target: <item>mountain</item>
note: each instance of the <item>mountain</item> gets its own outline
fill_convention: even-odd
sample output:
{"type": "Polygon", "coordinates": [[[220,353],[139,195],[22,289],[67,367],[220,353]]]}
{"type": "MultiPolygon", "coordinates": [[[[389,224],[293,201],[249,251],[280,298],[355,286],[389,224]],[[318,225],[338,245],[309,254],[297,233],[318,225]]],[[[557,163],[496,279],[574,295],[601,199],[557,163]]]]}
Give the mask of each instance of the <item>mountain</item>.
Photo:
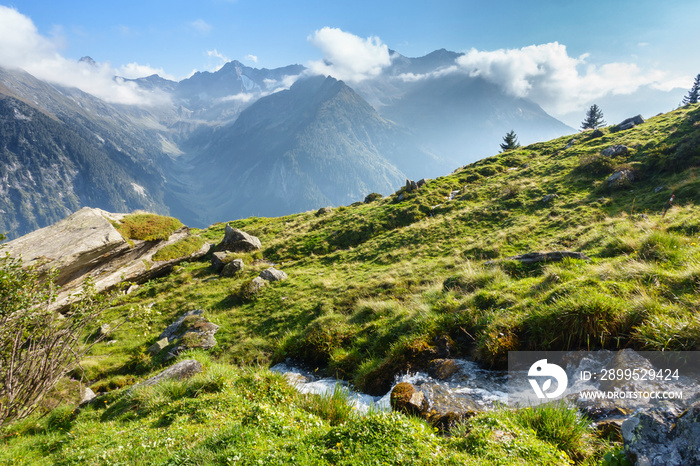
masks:
{"type": "Polygon", "coordinates": [[[418,174],[418,167],[430,165],[433,159],[410,143],[410,136],[394,124],[381,118],[371,106],[343,82],[330,77],[317,76],[299,80],[289,89],[262,98],[243,111],[234,123],[217,128],[209,128],[192,135],[182,147],[190,156],[181,176],[196,186],[194,198],[201,202],[199,209],[206,223],[221,217],[268,216],[314,209],[321,206],[347,204],[360,200],[372,192],[389,193],[405,181],[406,173],[418,174]]]}
{"type": "Polygon", "coordinates": [[[169,147],[162,135],[166,133],[149,113],[136,107],[117,108],[76,89],[49,85],[21,71],[0,70],[0,231],[14,237],[47,225],[86,205],[119,212],[141,209],[167,213],[169,202],[164,174],[171,159],[165,155],[169,147]]]}
{"type": "Polygon", "coordinates": [[[426,149],[438,157],[449,160],[454,166],[472,162],[491,154],[508,131],[515,130],[523,144],[546,140],[576,131],[548,114],[537,104],[528,99],[514,97],[505,93],[498,86],[478,77],[473,77],[459,70],[455,62],[462,54],[441,49],[419,58],[409,58],[393,52],[392,65],[379,76],[358,84],[357,91],[374,106],[382,116],[410,130],[426,149]]]}
{"type": "Polygon", "coordinates": [[[173,92],[175,98],[187,104],[188,108],[194,110],[201,109],[210,105],[220,99],[224,99],[242,93],[261,93],[272,90],[288,76],[297,76],[304,71],[303,65],[292,65],[271,70],[267,69],[256,69],[245,65],[235,60],[226,64],[215,72],[197,72],[190,77],[177,83],[173,92]]]}
{"type": "MultiPolygon", "coordinates": [[[[142,105],[112,105],[76,89],[42,82],[21,71],[0,70],[0,95],[10,99],[3,110],[6,117],[0,140],[8,141],[25,131],[30,142],[34,133],[49,138],[21,149],[16,143],[4,143],[7,166],[55,163],[72,172],[87,174],[97,165],[100,176],[84,176],[76,192],[70,173],[63,173],[64,191],[26,174],[12,182],[22,187],[23,199],[39,196],[31,209],[7,197],[0,225],[12,235],[48,224],[60,214],[87,205],[113,211],[141,208],[178,216],[193,226],[202,227],[222,215],[279,215],[358,201],[371,192],[390,193],[410,178],[436,177],[493,152],[508,131],[515,130],[523,144],[576,131],[546,114],[536,103],[504,94],[497,86],[462,72],[455,62],[462,54],[440,49],[423,57],[409,58],[392,51],[392,64],[379,75],[352,85],[323,77],[312,77],[301,64],[271,69],[255,69],[234,60],[215,72],[199,72],[177,83],[155,75],[132,80],[114,78],[118,82],[128,81],[154,96],[142,105]],[[57,142],[63,136],[81,141],[80,150],[65,152],[57,142]],[[33,115],[31,119],[13,119],[15,108],[22,115],[33,115]]],[[[88,56],[82,62],[95,63],[88,56]]]]}
{"type": "Polygon", "coordinates": [[[156,75],[130,80],[143,88],[168,94],[178,109],[180,123],[190,120],[195,125],[179,125],[190,130],[199,124],[216,122],[218,124],[235,120],[242,110],[258,99],[284,86],[285,80],[299,76],[306,69],[301,65],[291,65],[274,69],[258,69],[247,66],[235,60],[227,63],[215,72],[197,72],[188,78],[177,82],[164,79],[156,75]]]}

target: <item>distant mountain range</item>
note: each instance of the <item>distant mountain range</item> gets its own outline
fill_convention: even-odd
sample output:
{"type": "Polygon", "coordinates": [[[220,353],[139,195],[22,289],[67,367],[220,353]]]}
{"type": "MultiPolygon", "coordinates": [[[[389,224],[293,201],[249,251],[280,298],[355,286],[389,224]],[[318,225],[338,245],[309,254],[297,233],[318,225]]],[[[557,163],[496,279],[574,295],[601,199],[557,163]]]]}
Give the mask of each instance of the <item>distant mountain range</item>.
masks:
{"type": "Polygon", "coordinates": [[[177,83],[155,75],[131,81],[147,90],[164,95],[170,103],[146,107],[109,104],[79,90],[45,83],[22,71],[0,69],[0,231],[14,237],[49,224],[86,205],[112,211],[143,209],[176,216],[194,227],[250,215],[271,216],[354,202],[373,192],[389,194],[410,178],[434,177],[496,152],[502,136],[512,129],[526,143],[575,132],[530,101],[506,95],[497,86],[459,71],[454,62],[461,55],[441,49],[420,58],[408,58],[392,51],[392,63],[381,75],[350,86],[331,77],[311,76],[301,64],[271,70],[250,68],[235,60],[215,72],[201,72],[177,83]]]}

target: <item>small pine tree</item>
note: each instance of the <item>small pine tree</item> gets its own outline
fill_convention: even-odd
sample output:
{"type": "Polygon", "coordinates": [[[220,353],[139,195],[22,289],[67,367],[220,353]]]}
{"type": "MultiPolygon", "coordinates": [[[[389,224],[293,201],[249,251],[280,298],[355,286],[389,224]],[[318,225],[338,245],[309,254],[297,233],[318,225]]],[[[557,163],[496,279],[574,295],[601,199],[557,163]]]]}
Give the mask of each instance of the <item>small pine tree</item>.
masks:
{"type": "Polygon", "coordinates": [[[603,114],[601,109],[595,104],[588,109],[585,120],[582,122],[581,127],[582,130],[591,129],[595,129],[605,125],[605,121],[603,119],[603,114]]]}
{"type": "Polygon", "coordinates": [[[518,148],[520,145],[517,139],[517,136],[513,129],[503,137],[504,143],[500,143],[501,152],[518,148]]]}
{"type": "Polygon", "coordinates": [[[698,103],[700,95],[700,74],[698,74],[695,79],[694,83],[692,87],[689,91],[688,95],[683,98],[682,105],[685,105],[698,103]]]}

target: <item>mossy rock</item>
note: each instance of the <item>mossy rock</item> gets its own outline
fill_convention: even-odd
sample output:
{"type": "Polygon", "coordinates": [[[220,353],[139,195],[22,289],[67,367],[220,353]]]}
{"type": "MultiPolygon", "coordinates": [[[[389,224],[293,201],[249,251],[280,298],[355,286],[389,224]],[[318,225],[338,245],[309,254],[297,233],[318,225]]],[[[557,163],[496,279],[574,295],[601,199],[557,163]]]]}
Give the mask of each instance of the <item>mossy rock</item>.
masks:
{"type": "Polygon", "coordinates": [[[399,382],[392,390],[390,397],[390,403],[393,410],[399,412],[412,415],[422,416],[425,414],[427,406],[427,401],[423,393],[417,389],[413,384],[406,382],[399,382]]]}

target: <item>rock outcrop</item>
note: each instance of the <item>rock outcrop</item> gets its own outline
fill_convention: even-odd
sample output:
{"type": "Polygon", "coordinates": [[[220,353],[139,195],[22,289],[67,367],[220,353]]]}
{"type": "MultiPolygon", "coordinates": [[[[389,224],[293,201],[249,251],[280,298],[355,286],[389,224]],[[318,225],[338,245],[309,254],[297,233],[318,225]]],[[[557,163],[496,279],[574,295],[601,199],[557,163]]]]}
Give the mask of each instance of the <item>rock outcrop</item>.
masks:
{"type": "Polygon", "coordinates": [[[282,271],[276,269],[270,266],[268,269],[262,271],[259,275],[259,277],[269,282],[281,281],[287,279],[288,277],[286,273],[282,271]]]}
{"type": "Polygon", "coordinates": [[[244,263],[242,259],[234,259],[226,264],[223,268],[221,272],[221,276],[225,277],[229,277],[233,276],[237,274],[245,268],[244,263]]]}
{"type": "Polygon", "coordinates": [[[447,429],[456,422],[469,417],[484,410],[484,408],[466,397],[456,397],[445,385],[428,382],[417,386],[407,382],[401,382],[394,387],[390,395],[390,403],[393,410],[424,418],[433,426],[442,429],[447,429]]]}
{"type": "Polygon", "coordinates": [[[658,465],[673,466],[700,464],[700,403],[696,403],[679,415],[671,415],[666,412],[641,412],[626,420],[622,424],[621,431],[624,442],[624,447],[627,454],[638,466],[654,466],[658,465]]]}
{"type": "Polygon", "coordinates": [[[128,214],[114,214],[98,209],[85,207],[66,218],[52,225],[35,231],[5,244],[4,248],[14,257],[21,257],[24,265],[37,266],[40,273],[47,274],[52,267],[58,270],[56,284],[60,286],[57,299],[52,308],[60,310],[68,306],[75,298],[87,278],[92,278],[97,292],[111,289],[123,282],[142,283],[150,279],[170,272],[173,266],[183,261],[199,258],[208,252],[209,245],[205,244],[196,252],[185,257],[170,260],[154,261],[153,256],[164,247],[190,236],[189,228],[183,227],[172,233],[168,239],[155,241],[127,240],[112,226],[128,214]]]}
{"type": "Polygon", "coordinates": [[[640,115],[636,115],[638,116],[631,117],[624,120],[617,125],[613,129],[616,131],[621,131],[630,129],[637,125],[641,124],[645,122],[644,118],[640,115]]]}
{"type": "Polygon", "coordinates": [[[155,385],[165,380],[182,380],[190,378],[203,370],[201,363],[196,360],[191,359],[189,360],[184,360],[177,363],[151,378],[134,386],[148,386],[155,385]]]}
{"type": "Polygon", "coordinates": [[[601,151],[601,155],[608,157],[619,156],[627,154],[629,150],[628,146],[622,145],[613,145],[601,151]]]}
{"type": "Polygon", "coordinates": [[[158,338],[158,341],[147,350],[153,355],[157,354],[168,346],[172,347],[165,358],[166,360],[171,359],[181,352],[188,349],[203,349],[207,350],[213,348],[217,343],[214,337],[220,327],[212,323],[203,316],[203,310],[199,309],[186,312],[164,330],[158,338]]]}
{"type": "Polygon", "coordinates": [[[225,235],[223,241],[217,245],[217,251],[248,252],[261,249],[261,242],[258,238],[238,229],[233,228],[227,223],[225,230],[225,235]]]}
{"type": "Polygon", "coordinates": [[[256,277],[247,285],[246,290],[247,294],[254,295],[261,291],[269,282],[259,276],[256,277]]]}
{"type": "Polygon", "coordinates": [[[392,390],[390,396],[390,403],[392,410],[403,413],[421,416],[426,412],[427,404],[424,394],[412,384],[407,382],[399,382],[392,390]]]}
{"type": "Polygon", "coordinates": [[[211,259],[211,265],[218,274],[222,271],[226,264],[226,260],[227,252],[213,252],[211,259]]]}
{"type": "Polygon", "coordinates": [[[423,185],[427,184],[426,183],[425,179],[422,179],[417,182],[412,180],[407,179],[406,181],[405,188],[405,192],[411,192],[420,189],[423,185]]]}
{"type": "Polygon", "coordinates": [[[635,176],[633,171],[628,169],[623,169],[612,174],[608,177],[607,182],[609,188],[620,188],[629,186],[635,180],[635,176]]]}
{"type": "Polygon", "coordinates": [[[429,368],[429,375],[434,378],[438,380],[446,380],[459,371],[459,367],[454,359],[436,359],[431,362],[429,368]]]}

